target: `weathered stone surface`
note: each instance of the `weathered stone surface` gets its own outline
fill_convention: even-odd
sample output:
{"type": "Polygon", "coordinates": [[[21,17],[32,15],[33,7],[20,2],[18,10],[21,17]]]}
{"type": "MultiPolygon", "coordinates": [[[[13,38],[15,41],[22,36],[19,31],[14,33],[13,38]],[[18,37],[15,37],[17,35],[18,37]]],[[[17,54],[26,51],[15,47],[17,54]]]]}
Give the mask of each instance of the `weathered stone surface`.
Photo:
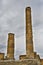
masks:
{"type": "Polygon", "coordinates": [[[39,59],[41,60],[41,65],[43,65],[43,59],[39,59]]]}
{"type": "Polygon", "coordinates": [[[34,53],[30,53],[27,55],[20,55],[19,58],[20,60],[29,59],[35,59],[36,57],[36,52],[32,52],[34,53]]]}
{"type": "Polygon", "coordinates": [[[0,61],[0,65],[40,65],[36,59],[31,60],[33,59],[29,60],[31,59],[26,59],[28,60],[24,60],[20,61],[22,60],[16,61],[12,60],[11,62],[11,60],[7,61],[8,60],[4,61],[0,61]]]}
{"type": "Polygon", "coordinates": [[[32,32],[32,28],[31,15],[31,9],[32,8],[28,7],[26,9],[26,52],[27,56],[30,52],[33,52],[33,41],[32,32]]]}
{"type": "Polygon", "coordinates": [[[14,34],[13,33],[9,33],[8,36],[8,41],[7,52],[7,59],[14,59],[14,34]]]}
{"type": "Polygon", "coordinates": [[[4,53],[0,53],[0,60],[2,60],[3,59],[4,61],[4,53]]]}
{"type": "Polygon", "coordinates": [[[20,54],[19,59],[22,60],[26,59],[26,55],[21,55],[20,54]]]}

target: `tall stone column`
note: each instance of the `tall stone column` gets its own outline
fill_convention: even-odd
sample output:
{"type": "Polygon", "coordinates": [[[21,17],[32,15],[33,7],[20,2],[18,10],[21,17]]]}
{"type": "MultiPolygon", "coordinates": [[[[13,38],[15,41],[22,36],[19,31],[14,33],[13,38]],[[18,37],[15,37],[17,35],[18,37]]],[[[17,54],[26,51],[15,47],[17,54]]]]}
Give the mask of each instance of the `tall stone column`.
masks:
{"type": "Polygon", "coordinates": [[[28,7],[26,9],[26,52],[27,56],[30,52],[33,52],[33,42],[32,31],[32,27],[31,14],[31,9],[32,8],[28,7]]]}
{"type": "Polygon", "coordinates": [[[14,59],[14,34],[13,33],[9,33],[8,36],[8,42],[7,53],[7,58],[10,59],[14,59]]]}

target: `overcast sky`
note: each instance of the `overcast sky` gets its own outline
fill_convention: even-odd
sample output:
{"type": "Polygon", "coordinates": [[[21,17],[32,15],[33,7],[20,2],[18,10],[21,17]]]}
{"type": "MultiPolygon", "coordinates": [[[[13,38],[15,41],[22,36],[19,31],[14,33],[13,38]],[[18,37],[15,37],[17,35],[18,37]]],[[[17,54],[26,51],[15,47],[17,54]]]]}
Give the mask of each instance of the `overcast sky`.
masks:
{"type": "Polygon", "coordinates": [[[28,6],[30,6],[32,10],[32,22],[33,26],[32,24],[33,28],[33,37],[34,51],[35,51],[39,54],[42,59],[43,53],[43,0],[0,0],[0,52],[8,53],[7,52],[7,45],[8,33],[11,32],[9,33],[14,33],[15,35],[15,47],[16,45],[15,49],[16,51],[15,52],[15,56],[17,59],[18,55],[25,53],[23,54],[25,54],[26,50],[25,46],[26,48],[25,35],[25,24],[26,26],[25,21],[26,23],[25,18],[25,8],[28,6]]]}

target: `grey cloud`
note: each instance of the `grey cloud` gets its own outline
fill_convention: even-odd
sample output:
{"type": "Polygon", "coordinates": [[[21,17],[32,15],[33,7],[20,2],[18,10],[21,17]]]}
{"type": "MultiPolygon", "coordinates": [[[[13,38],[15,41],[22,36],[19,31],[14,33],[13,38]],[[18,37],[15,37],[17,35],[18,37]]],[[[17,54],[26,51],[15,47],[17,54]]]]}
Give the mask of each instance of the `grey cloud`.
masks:
{"type": "Polygon", "coordinates": [[[20,55],[24,54],[24,51],[26,50],[16,50],[16,55],[20,55]]]}
{"type": "Polygon", "coordinates": [[[43,6],[43,1],[41,0],[37,0],[39,1],[33,0],[34,1],[31,0],[30,3],[32,6],[33,8],[35,5],[35,8],[42,6],[43,6]]]}
{"type": "Polygon", "coordinates": [[[5,52],[6,50],[6,45],[2,44],[0,44],[0,53],[7,53],[5,52]]]}
{"type": "Polygon", "coordinates": [[[42,51],[43,47],[43,44],[42,46],[43,42],[43,26],[41,29],[40,27],[38,28],[33,30],[34,32],[33,31],[34,37],[33,36],[34,40],[34,44],[35,48],[34,46],[36,52],[41,54],[40,55],[40,57],[42,53],[43,55],[43,49],[42,51]]]}
{"type": "MultiPolygon", "coordinates": [[[[22,1],[19,1],[19,2],[15,1],[14,0],[12,1],[12,0],[7,1],[7,0],[6,1],[4,0],[4,2],[2,0],[3,4],[2,5],[6,5],[6,6],[2,6],[5,7],[4,11],[5,11],[4,15],[1,16],[1,19],[3,17],[4,20],[3,21],[6,21],[6,24],[5,24],[7,26],[6,29],[4,31],[8,32],[9,31],[10,32],[10,31],[13,31],[14,32],[15,29],[14,27],[14,25],[16,26],[15,24],[13,24],[13,21],[15,21],[17,23],[17,25],[21,23],[21,20],[22,22],[25,22],[23,21],[23,17],[22,16],[24,15],[22,15],[23,14],[22,9],[24,8],[22,6],[24,6],[25,4],[24,3],[25,3],[25,1],[23,1],[23,2],[22,1]],[[15,20],[13,20],[14,16],[17,15],[15,13],[16,10],[18,10],[19,13],[18,17],[16,17],[16,21],[15,20]],[[6,10],[7,8],[8,7],[8,10],[6,10]],[[6,5],[6,2],[7,2],[7,5],[6,5]],[[10,13],[10,16],[9,16],[9,13],[10,13]],[[8,3],[9,1],[10,3],[8,3]],[[20,4],[22,4],[22,6],[20,4]],[[8,6],[10,6],[10,8],[8,6]],[[18,8],[16,8],[18,6],[18,8]],[[13,16],[13,18],[11,16],[13,16]],[[21,18],[19,19],[19,17],[21,18]],[[16,2],[16,5],[15,5],[16,2]],[[11,10],[11,13],[10,13],[11,10]],[[14,4],[12,5],[12,4],[14,4]],[[12,13],[12,15],[11,14],[12,13]],[[13,16],[13,15],[15,15],[13,16]],[[8,17],[6,18],[6,17],[8,17]],[[11,26],[13,26],[11,27],[11,26]],[[21,2],[22,2],[22,3],[21,2]],[[19,5],[20,5],[20,6],[19,5]],[[16,6],[16,7],[15,6],[16,6]],[[15,9],[16,8],[16,9],[15,9]],[[21,11],[21,12],[20,12],[21,11]],[[22,12],[22,13],[21,13],[22,12]],[[8,14],[8,15],[7,14],[8,14]],[[21,15],[21,16],[20,15],[21,15]],[[22,18],[21,17],[22,17],[22,18]],[[17,23],[18,22],[18,23],[17,23]],[[7,29],[7,30],[6,29],[7,29]]],[[[4,22],[1,21],[2,23],[4,22]]],[[[3,11],[3,9],[2,10],[3,11]]],[[[18,28],[17,29],[18,30],[18,28]]],[[[23,24],[22,24],[23,25],[23,24]]],[[[3,25],[2,25],[3,26],[3,25]]],[[[22,28],[23,29],[23,28],[22,28]]],[[[2,29],[3,30],[3,29],[2,29]]],[[[19,33],[19,32],[18,33],[19,33]]]]}
{"type": "Polygon", "coordinates": [[[42,4],[43,3],[42,0],[38,0],[38,1],[34,0],[30,2],[30,5],[32,9],[32,12],[33,14],[32,14],[33,17],[32,17],[33,18],[33,25],[35,27],[42,25],[43,22],[43,14],[42,11],[43,11],[43,5],[42,4]],[[34,17],[34,18],[33,18],[34,17]]]}
{"type": "Polygon", "coordinates": [[[25,51],[26,50],[16,50],[16,51],[15,55],[14,55],[16,59],[19,59],[19,56],[22,55],[26,54],[25,51]]]}

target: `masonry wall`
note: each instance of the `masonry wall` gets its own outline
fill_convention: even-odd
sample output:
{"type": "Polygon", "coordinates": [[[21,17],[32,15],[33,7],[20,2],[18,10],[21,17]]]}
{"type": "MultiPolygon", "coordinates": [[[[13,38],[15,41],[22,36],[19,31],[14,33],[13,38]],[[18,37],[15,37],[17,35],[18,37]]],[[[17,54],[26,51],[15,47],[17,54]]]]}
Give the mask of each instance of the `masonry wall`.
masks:
{"type": "Polygon", "coordinates": [[[27,60],[20,61],[22,60],[17,61],[11,60],[13,61],[9,60],[11,61],[4,61],[2,62],[1,60],[0,65],[40,65],[40,61],[39,63],[36,59],[31,60],[29,59],[27,60]]]}

